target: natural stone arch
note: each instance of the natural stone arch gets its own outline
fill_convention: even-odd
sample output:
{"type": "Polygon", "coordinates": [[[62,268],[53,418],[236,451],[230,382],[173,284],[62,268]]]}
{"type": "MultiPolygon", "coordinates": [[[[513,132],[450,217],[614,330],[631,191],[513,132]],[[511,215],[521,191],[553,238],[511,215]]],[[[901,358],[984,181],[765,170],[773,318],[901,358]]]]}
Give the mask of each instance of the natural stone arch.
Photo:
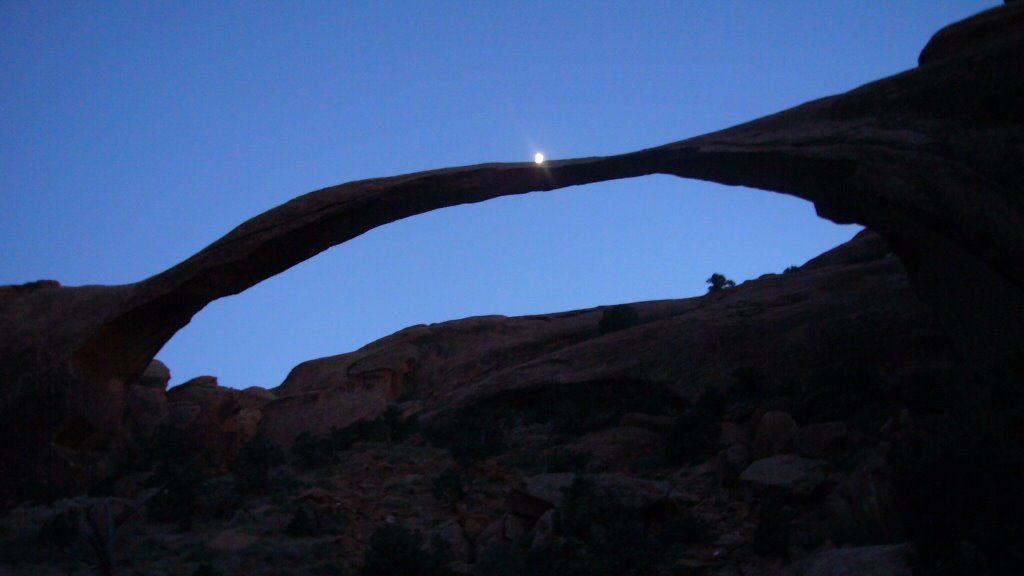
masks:
{"type": "Polygon", "coordinates": [[[51,440],[38,424],[41,407],[48,405],[68,442],[81,430],[117,428],[125,383],[137,377],[165,342],[209,302],[239,292],[329,248],[386,223],[439,208],[505,196],[652,174],[668,174],[785,193],[811,201],[820,215],[840,223],[860,223],[882,235],[902,259],[918,292],[933,308],[976,371],[989,380],[1004,376],[1017,358],[1024,335],[1024,178],[1024,117],[1024,5],[1016,4],[990,10],[939,32],[922,53],[920,67],[865,86],[722,131],[632,153],[544,163],[486,164],[348,183],[307,194],[249,220],[186,261],[134,285],[61,288],[49,284],[0,290],[0,433],[9,438],[2,456],[11,471],[51,440]]]}

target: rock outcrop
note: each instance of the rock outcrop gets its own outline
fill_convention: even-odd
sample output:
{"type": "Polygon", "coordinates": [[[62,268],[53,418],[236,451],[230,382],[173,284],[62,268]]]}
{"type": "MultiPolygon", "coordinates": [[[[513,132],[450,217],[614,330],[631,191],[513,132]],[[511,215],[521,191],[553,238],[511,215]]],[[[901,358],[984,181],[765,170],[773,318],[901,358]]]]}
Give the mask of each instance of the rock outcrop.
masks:
{"type": "MultiPolygon", "coordinates": [[[[822,381],[848,382],[852,389],[877,380],[896,380],[918,372],[924,377],[942,378],[958,364],[951,344],[926,307],[915,298],[900,263],[876,234],[866,231],[845,244],[807,263],[799,271],[765,276],[717,294],[688,299],[645,302],[631,304],[640,321],[630,328],[601,335],[602,308],[526,317],[487,316],[408,328],[352,352],[305,362],[294,368],[263,409],[262,431],[278,444],[289,445],[302,431],[322,435],[357,421],[376,418],[392,403],[417,411],[420,422],[429,427],[442,426],[461,414],[495,404],[558,404],[560,393],[570,396],[582,389],[600,390],[610,398],[641,396],[691,401],[710,389],[722,392],[749,386],[762,392],[816,389],[822,381]]],[[[848,408],[822,400],[799,415],[808,423],[826,420],[848,408]]],[[[789,438],[766,455],[792,449],[794,430],[788,429],[789,438]]],[[[637,415],[623,414],[623,422],[644,420],[637,415]]],[[[769,412],[761,421],[777,419],[781,412],[769,412]]]]}
{"type": "MultiPolygon", "coordinates": [[[[380,225],[434,209],[503,196],[658,173],[793,194],[814,203],[820,215],[837,222],[860,222],[880,234],[900,257],[918,294],[930,304],[972,369],[988,382],[1005,381],[1019,366],[1019,344],[1024,338],[1024,181],[1024,106],[1024,6],[1018,3],[992,9],[939,32],[922,52],[919,67],[837,96],[822,99],[732,128],[655,148],[620,155],[532,164],[487,164],[348,183],[307,194],[249,220],[191,258],[151,278],[130,285],[66,287],[47,281],[0,289],[0,433],[5,439],[0,457],[5,463],[0,483],[8,487],[18,476],[40,474],[57,449],[101,446],[122,431],[130,388],[166,341],[210,301],[239,292],[322,251],[380,225]]],[[[543,360],[520,369],[525,382],[545,371],[543,360]]],[[[402,375],[393,371],[366,377],[389,379],[388,387],[401,386],[402,375]]]]}

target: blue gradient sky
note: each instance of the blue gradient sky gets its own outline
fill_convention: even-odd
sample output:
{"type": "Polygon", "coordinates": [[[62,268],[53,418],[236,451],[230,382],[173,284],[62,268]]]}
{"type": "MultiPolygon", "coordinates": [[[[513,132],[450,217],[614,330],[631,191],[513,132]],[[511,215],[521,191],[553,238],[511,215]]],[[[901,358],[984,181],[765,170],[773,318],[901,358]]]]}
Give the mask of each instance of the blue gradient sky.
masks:
{"type": "MultiPolygon", "coordinates": [[[[554,158],[620,153],[716,130],[913,67],[924,43],[939,27],[999,3],[995,0],[663,2],[46,2],[0,1],[0,285],[53,277],[66,285],[125,283],[145,278],[186,258],[248,218],[304,192],[351,180],[490,161],[529,161],[536,150],[554,158]]],[[[233,387],[276,386],[299,361],[348,351],[407,326],[484,314],[526,314],[701,294],[712,271],[741,281],[798,264],[852,236],[856,230],[818,219],[810,204],[789,197],[666,177],[650,177],[503,199],[430,213],[377,229],[200,313],[158,356],[170,366],[176,383],[206,373],[233,387]]]]}

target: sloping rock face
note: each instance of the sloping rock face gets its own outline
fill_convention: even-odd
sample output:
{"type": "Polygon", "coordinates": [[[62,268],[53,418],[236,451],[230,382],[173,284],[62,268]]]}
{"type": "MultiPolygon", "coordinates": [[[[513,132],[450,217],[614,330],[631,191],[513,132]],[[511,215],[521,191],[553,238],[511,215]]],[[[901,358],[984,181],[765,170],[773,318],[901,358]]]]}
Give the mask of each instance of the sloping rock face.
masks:
{"type": "MultiPolygon", "coordinates": [[[[601,335],[602,308],[547,315],[520,317],[481,317],[409,328],[351,353],[305,362],[294,368],[263,410],[262,430],[277,443],[288,446],[299,433],[325,434],[363,419],[377,418],[393,402],[416,414],[425,426],[443,426],[465,413],[490,405],[531,405],[558,402],[557,394],[575,395],[580,389],[599,390],[608,402],[628,403],[635,396],[689,402],[711,388],[723,393],[744,385],[767,391],[813,390],[822,382],[844,379],[857,385],[869,381],[898,381],[910,376],[946,378],[958,361],[950,341],[910,288],[902,266],[876,234],[864,231],[851,241],[788,274],[768,275],[729,290],[697,298],[631,304],[640,317],[636,326],[601,335]]],[[[823,419],[843,407],[824,404],[801,416],[823,419]]]]}
{"type": "MultiPolygon", "coordinates": [[[[629,154],[534,164],[488,164],[348,183],[307,194],[250,220],[184,262],[138,284],[64,288],[50,281],[0,289],[0,434],[5,438],[0,457],[6,463],[0,483],[7,488],[19,476],[38,474],[56,446],[73,451],[106,443],[122,426],[128,386],[135,381],[167,340],[209,302],[241,291],[324,250],[382,224],[438,208],[509,195],[656,173],[748,186],[796,195],[814,203],[820,215],[838,222],[860,222],[881,234],[903,261],[918,294],[931,305],[973,370],[986,381],[1016,383],[1020,343],[1024,335],[1024,176],[1018,168],[1024,158],[1024,6],[1018,3],[996,8],[939,32],[924,50],[917,68],[848,92],[715,133],[629,154]]],[[[540,364],[522,368],[527,381],[546,369],[540,364]]]]}

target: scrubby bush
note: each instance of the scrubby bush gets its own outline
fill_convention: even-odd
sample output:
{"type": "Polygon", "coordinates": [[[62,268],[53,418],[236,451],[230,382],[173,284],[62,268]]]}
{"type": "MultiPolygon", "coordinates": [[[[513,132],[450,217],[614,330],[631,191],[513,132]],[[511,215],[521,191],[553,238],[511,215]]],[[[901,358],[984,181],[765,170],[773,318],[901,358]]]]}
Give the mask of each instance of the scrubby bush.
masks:
{"type": "Polygon", "coordinates": [[[695,458],[708,455],[715,447],[726,402],[724,398],[713,389],[708,389],[701,397],[676,419],[667,439],[665,447],[665,456],[667,463],[675,465],[685,463],[695,458]]]}
{"type": "Polygon", "coordinates": [[[81,514],[78,508],[69,508],[56,513],[41,525],[38,536],[40,544],[47,546],[54,546],[60,548],[66,548],[78,541],[80,533],[80,522],[81,514]]]}
{"type": "Polygon", "coordinates": [[[451,572],[445,568],[447,549],[440,540],[436,539],[432,542],[432,551],[427,551],[422,546],[422,536],[400,525],[383,525],[376,529],[364,554],[364,567],[358,572],[358,576],[390,576],[402,574],[413,574],[427,576],[450,576],[451,572]]]}
{"type": "Polygon", "coordinates": [[[757,554],[763,556],[774,556],[787,557],[791,537],[790,518],[791,513],[781,504],[773,500],[769,500],[762,504],[757,516],[757,524],[752,540],[753,551],[757,554]]]}
{"type": "Polygon", "coordinates": [[[319,518],[315,511],[310,512],[304,507],[299,507],[294,514],[285,528],[285,533],[291,536],[298,537],[310,537],[320,535],[322,531],[319,518]]]}
{"type": "Polygon", "coordinates": [[[716,293],[728,288],[735,287],[736,283],[732,280],[727,278],[723,275],[718,273],[713,273],[705,282],[709,284],[708,291],[710,293],[716,293]]]}
{"type": "Polygon", "coordinates": [[[433,492],[438,499],[451,503],[458,502],[464,498],[466,491],[466,487],[469,481],[467,473],[455,467],[448,467],[432,480],[433,492]]]}
{"type": "Polygon", "coordinates": [[[356,441],[370,441],[387,442],[388,446],[395,442],[401,442],[413,434],[418,430],[418,423],[415,416],[403,419],[397,406],[391,405],[375,420],[361,420],[343,428],[334,428],[325,436],[318,436],[306,431],[297,436],[291,447],[292,454],[297,457],[300,465],[309,468],[322,466],[332,461],[336,452],[349,450],[356,441]]]}
{"type": "Polygon", "coordinates": [[[220,576],[223,574],[212,565],[208,563],[201,563],[192,574],[192,576],[220,576]]]}
{"type": "Polygon", "coordinates": [[[550,574],[591,574],[612,576],[619,574],[647,574],[652,566],[655,552],[652,541],[646,537],[645,527],[635,513],[626,513],[595,492],[593,482],[583,475],[576,474],[571,485],[563,489],[564,501],[555,511],[554,524],[555,534],[561,537],[554,545],[554,557],[544,559],[550,574]]]}
{"type": "Polygon", "coordinates": [[[485,408],[462,413],[443,426],[433,430],[430,435],[435,443],[449,450],[455,459],[462,464],[469,464],[495,456],[505,451],[506,447],[500,416],[485,408]]]}
{"type": "Polygon", "coordinates": [[[661,541],[668,545],[687,544],[710,544],[715,540],[712,530],[708,523],[689,512],[684,512],[666,521],[661,527],[660,534],[661,541]]]}
{"type": "Polygon", "coordinates": [[[715,539],[708,525],[689,514],[678,515],[665,521],[655,519],[663,517],[663,509],[625,510],[597,493],[593,481],[585,475],[577,474],[570,485],[562,490],[564,497],[554,514],[554,537],[544,546],[533,546],[526,550],[512,543],[497,544],[481,553],[476,572],[480,576],[495,574],[501,576],[611,576],[667,573],[671,566],[673,549],[681,545],[709,543],[715,539]]]}
{"type": "Polygon", "coordinates": [[[266,489],[269,471],[274,467],[284,463],[284,456],[280,448],[271,442],[261,434],[256,434],[242,449],[233,466],[233,470],[240,491],[244,493],[259,492],[266,489]]]}
{"type": "Polygon", "coordinates": [[[532,576],[539,573],[532,568],[527,561],[527,556],[522,549],[514,544],[505,542],[499,542],[486,550],[481,554],[476,565],[474,573],[478,576],[532,576]]]}
{"type": "Polygon", "coordinates": [[[622,304],[603,309],[601,318],[598,325],[601,334],[605,334],[629,328],[639,323],[640,319],[639,315],[633,307],[626,304],[622,304]]]}
{"type": "Polygon", "coordinates": [[[932,576],[960,574],[1016,574],[1024,563],[1024,549],[1019,544],[1019,536],[1024,530],[1024,458],[1020,448],[1020,419],[1007,416],[1005,406],[997,407],[993,404],[978,412],[967,409],[936,420],[936,429],[898,437],[888,458],[895,471],[896,490],[907,532],[917,550],[916,573],[932,576]]]}
{"type": "Polygon", "coordinates": [[[585,471],[593,457],[593,453],[582,451],[562,448],[558,448],[547,452],[540,457],[538,463],[545,472],[580,472],[585,471]]]}
{"type": "Polygon", "coordinates": [[[186,531],[191,529],[194,518],[199,489],[203,479],[201,474],[196,466],[187,466],[165,485],[162,491],[147,504],[147,517],[151,522],[166,523],[176,523],[181,530],[186,531]]]}
{"type": "Polygon", "coordinates": [[[301,466],[307,468],[312,468],[324,465],[329,462],[334,452],[330,439],[319,437],[308,431],[304,431],[295,438],[290,449],[291,453],[297,458],[297,463],[301,466]]]}
{"type": "Polygon", "coordinates": [[[152,449],[150,453],[151,460],[147,463],[154,467],[154,474],[148,482],[152,485],[160,485],[169,481],[177,476],[181,471],[192,463],[194,452],[189,446],[183,431],[171,426],[165,425],[160,427],[154,437],[152,449]]]}

